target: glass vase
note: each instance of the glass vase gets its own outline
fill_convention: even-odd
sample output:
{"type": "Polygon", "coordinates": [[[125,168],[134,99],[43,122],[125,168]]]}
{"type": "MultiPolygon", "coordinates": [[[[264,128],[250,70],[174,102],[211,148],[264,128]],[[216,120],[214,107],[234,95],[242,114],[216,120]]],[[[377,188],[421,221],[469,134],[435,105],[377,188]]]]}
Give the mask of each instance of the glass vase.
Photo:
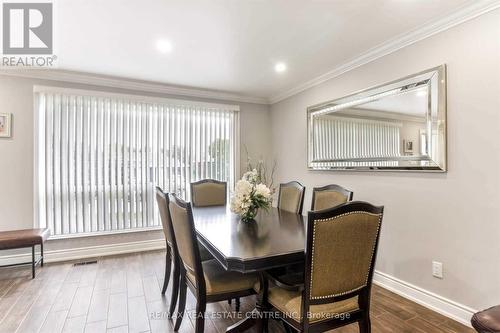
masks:
{"type": "Polygon", "coordinates": [[[255,221],[255,218],[258,212],[258,207],[250,207],[246,213],[242,215],[241,216],[241,220],[244,222],[250,222],[255,221]]]}

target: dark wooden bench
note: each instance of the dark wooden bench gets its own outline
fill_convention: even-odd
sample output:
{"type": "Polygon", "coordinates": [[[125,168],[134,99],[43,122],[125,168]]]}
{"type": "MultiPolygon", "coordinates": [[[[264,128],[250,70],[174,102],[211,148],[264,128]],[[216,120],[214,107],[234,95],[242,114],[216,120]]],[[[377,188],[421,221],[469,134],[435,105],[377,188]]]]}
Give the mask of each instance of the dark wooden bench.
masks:
{"type": "Polygon", "coordinates": [[[476,330],[477,332],[482,333],[491,333],[500,332],[500,305],[481,311],[474,314],[471,320],[472,325],[476,330]]]}
{"type": "Polygon", "coordinates": [[[43,245],[49,236],[51,232],[45,228],[40,229],[30,229],[6,231],[0,231],[0,250],[23,248],[30,247],[32,248],[32,261],[28,262],[18,263],[0,266],[1,267],[7,267],[32,264],[32,277],[35,278],[35,267],[40,263],[43,267],[43,245]],[[35,246],[40,244],[41,255],[36,261],[35,257],[35,246]]]}

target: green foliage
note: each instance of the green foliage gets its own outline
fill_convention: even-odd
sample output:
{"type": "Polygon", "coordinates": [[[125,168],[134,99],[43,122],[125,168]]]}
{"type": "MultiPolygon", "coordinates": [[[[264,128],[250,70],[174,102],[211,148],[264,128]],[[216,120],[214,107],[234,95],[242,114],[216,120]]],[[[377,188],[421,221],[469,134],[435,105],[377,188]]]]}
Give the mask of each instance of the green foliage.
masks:
{"type": "Polygon", "coordinates": [[[252,203],[255,207],[260,208],[269,209],[271,205],[271,201],[267,199],[261,195],[254,195],[252,198],[252,203]]]}
{"type": "Polygon", "coordinates": [[[208,152],[209,150],[209,155],[212,159],[221,161],[222,160],[229,161],[230,153],[230,143],[228,139],[221,139],[219,138],[215,140],[209,145],[208,152]]]}

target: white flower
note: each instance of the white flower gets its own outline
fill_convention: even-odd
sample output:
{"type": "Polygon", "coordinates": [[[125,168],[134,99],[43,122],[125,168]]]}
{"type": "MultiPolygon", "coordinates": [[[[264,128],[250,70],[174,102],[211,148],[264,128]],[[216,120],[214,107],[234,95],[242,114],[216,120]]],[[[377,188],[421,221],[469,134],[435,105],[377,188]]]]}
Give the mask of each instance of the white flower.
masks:
{"type": "Polygon", "coordinates": [[[261,183],[257,184],[258,180],[258,174],[256,169],[247,172],[243,175],[242,179],[237,182],[235,187],[235,191],[230,204],[231,211],[241,216],[245,215],[250,212],[260,208],[268,208],[272,203],[272,192],[266,185],[261,183]]]}
{"type": "Polygon", "coordinates": [[[252,170],[247,172],[243,174],[242,179],[243,180],[245,180],[251,183],[252,184],[256,184],[258,176],[257,170],[255,169],[252,170]]]}
{"type": "Polygon", "coordinates": [[[264,184],[257,184],[255,188],[255,195],[260,195],[265,198],[267,199],[270,198],[271,194],[271,192],[269,188],[264,184]]]}
{"type": "Polygon", "coordinates": [[[231,211],[236,212],[234,213],[240,214],[244,212],[241,209],[241,200],[237,197],[235,196],[231,202],[231,211]]]}
{"type": "Polygon", "coordinates": [[[253,186],[252,185],[249,181],[242,179],[237,182],[235,188],[235,195],[241,197],[245,196],[249,196],[253,190],[253,186]]]}

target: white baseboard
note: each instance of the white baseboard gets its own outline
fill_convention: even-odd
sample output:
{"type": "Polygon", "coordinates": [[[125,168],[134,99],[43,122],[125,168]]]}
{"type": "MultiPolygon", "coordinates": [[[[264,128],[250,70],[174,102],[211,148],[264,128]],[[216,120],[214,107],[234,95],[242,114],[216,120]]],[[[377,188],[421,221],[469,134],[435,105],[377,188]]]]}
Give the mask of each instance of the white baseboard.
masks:
{"type": "MultiPolygon", "coordinates": [[[[50,250],[44,251],[44,260],[46,263],[57,262],[104,256],[149,251],[161,249],[165,249],[165,242],[162,238],[156,240],[138,241],[134,242],[120,243],[77,248],[56,250],[50,250]]],[[[23,253],[4,256],[0,256],[0,265],[5,265],[22,262],[31,262],[31,253],[23,253]]],[[[38,245],[36,248],[38,254],[38,245]]]]}
{"type": "Polygon", "coordinates": [[[375,271],[373,281],[376,284],[401,296],[417,303],[467,326],[471,327],[470,320],[473,314],[478,311],[467,306],[463,305],[416,286],[379,271],[375,271]]]}

